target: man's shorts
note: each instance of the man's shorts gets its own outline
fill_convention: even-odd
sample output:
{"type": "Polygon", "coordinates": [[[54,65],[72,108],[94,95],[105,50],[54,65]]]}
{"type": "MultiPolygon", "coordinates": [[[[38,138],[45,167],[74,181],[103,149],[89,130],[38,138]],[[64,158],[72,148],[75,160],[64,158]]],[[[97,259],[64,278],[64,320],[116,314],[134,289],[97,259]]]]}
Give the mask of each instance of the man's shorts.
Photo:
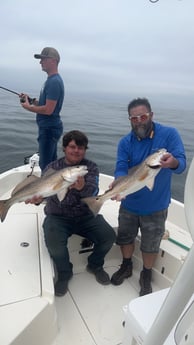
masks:
{"type": "Polygon", "coordinates": [[[163,235],[165,231],[165,223],[167,216],[168,210],[166,209],[148,215],[144,215],[140,216],[130,212],[121,207],[119,211],[119,216],[118,220],[119,222],[118,233],[116,243],[119,245],[124,245],[133,244],[138,233],[139,228],[141,232],[141,244],[140,248],[142,252],[149,253],[158,253],[159,251],[160,243],[163,235]]]}

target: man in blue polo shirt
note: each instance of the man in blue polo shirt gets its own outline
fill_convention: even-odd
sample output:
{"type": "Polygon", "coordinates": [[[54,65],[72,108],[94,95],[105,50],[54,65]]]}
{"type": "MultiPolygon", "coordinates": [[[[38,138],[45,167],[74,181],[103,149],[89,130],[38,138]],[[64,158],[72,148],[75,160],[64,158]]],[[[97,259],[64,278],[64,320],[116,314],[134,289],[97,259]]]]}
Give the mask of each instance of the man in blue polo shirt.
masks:
{"type": "Polygon", "coordinates": [[[20,95],[22,101],[21,104],[28,111],[36,113],[36,120],[38,127],[39,131],[38,135],[39,151],[40,160],[39,163],[42,172],[46,166],[51,162],[57,159],[57,144],[63,132],[63,125],[60,116],[60,112],[63,104],[64,96],[64,86],[63,81],[61,77],[58,72],[58,65],[60,60],[60,56],[58,52],[55,48],[49,47],[45,47],[40,54],[36,54],[33,56],[37,59],[40,59],[40,63],[43,71],[47,73],[48,77],[42,88],[40,92],[39,101],[34,100],[32,104],[29,101],[28,95],[24,94],[20,95]]]}
{"type": "Polygon", "coordinates": [[[153,121],[153,113],[149,101],[144,98],[138,98],[131,101],[128,106],[128,113],[132,129],[130,133],[121,139],[118,146],[116,167],[115,172],[115,178],[122,176],[127,175],[130,168],[137,165],[146,159],[146,157],[164,147],[167,151],[161,161],[161,165],[162,169],[156,177],[153,190],[151,191],[146,187],[128,196],[122,200],[119,212],[119,225],[117,239],[116,243],[120,246],[121,252],[123,257],[123,261],[118,271],[114,273],[111,279],[112,284],[117,285],[122,284],[124,280],[132,275],[132,257],[134,250],[135,239],[138,233],[139,228],[141,232],[141,247],[143,263],[143,269],[140,274],[140,296],[147,294],[152,292],[151,280],[152,276],[152,268],[158,253],[161,240],[165,230],[165,223],[171,198],[171,179],[172,173],[180,174],[185,170],[186,162],[184,147],[179,134],[175,128],[164,126],[153,121]]]}

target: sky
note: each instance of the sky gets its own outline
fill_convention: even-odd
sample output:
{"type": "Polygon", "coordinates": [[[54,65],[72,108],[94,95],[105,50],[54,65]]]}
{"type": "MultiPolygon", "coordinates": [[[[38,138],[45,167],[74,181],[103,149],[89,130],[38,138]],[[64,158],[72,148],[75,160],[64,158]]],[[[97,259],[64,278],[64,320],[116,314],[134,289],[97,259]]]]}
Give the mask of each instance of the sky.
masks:
{"type": "Polygon", "coordinates": [[[46,78],[46,74],[42,71],[38,61],[33,57],[35,53],[40,53],[43,48],[47,46],[55,47],[59,51],[61,58],[59,66],[59,72],[63,78],[67,94],[79,93],[90,94],[100,93],[106,95],[118,95],[144,96],[154,95],[162,98],[166,96],[187,100],[194,105],[194,25],[193,21],[194,5],[194,0],[159,0],[153,4],[148,0],[11,0],[1,1],[0,8],[1,25],[0,85],[21,92],[28,92],[33,89],[38,95],[42,84],[46,78]]]}

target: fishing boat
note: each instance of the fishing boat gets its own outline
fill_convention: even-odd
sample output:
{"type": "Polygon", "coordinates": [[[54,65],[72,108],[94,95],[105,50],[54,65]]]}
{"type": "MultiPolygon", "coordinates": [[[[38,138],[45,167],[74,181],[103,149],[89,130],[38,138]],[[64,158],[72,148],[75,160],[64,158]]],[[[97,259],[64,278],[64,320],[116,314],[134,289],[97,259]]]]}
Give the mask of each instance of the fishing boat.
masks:
{"type": "MultiPolygon", "coordinates": [[[[138,344],[153,345],[194,344],[194,296],[193,252],[194,224],[194,198],[191,193],[194,189],[194,183],[192,179],[194,172],[194,161],[192,161],[188,174],[185,187],[185,203],[172,199],[166,223],[166,235],[161,242],[160,251],[153,270],[153,293],[139,298],[139,276],[142,266],[141,253],[139,248],[140,234],[137,238],[135,251],[133,259],[134,269],[132,277],[126,279],[122,285],[118,286],[109,285],[105,286],[98,284],[92,275],[86,271],[87,257],[92,250],[92,244],[77,236],[72,236],[69,241],[69,250],[74,273],[73,277],[70,281],[67,294],[62,297],[55,297],[54,292],[55,269],[44,242],[42,227],[44,216],[44,203],[38,206],[30,204],[20,203],[14,204],[10,209],[4,222],[0,224],[0,251],[1,255],[0,266],[1,283],[0,288],[0,345],[7,345],[133,345],[138,344]]],[[[7,199],[14,187],[26,177],[32,173],[39,176],[40,172],[36,153],[30,159],[28,163],[0,174],[0,199],[7,199]]],[[[107,200],[100,211],[117,232],[119,202],[107,200]]],[[[114,245],[106,257],[105,264],[106,271],[111,275],[118,269],[121,262],[121,255],[118,246],[114,245]]],[[[114,178],[100,173],[100,193],[106,190],[114,178]]]]}

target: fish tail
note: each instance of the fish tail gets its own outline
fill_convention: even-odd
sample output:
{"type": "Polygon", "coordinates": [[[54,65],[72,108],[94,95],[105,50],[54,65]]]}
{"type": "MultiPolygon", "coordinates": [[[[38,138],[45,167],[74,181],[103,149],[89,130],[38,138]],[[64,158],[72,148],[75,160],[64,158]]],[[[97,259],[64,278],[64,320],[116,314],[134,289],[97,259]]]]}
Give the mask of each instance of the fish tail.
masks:
{"type": "Polygon", "coordinates": [[[8,201],[7,203],[8,200],[0,200],[0,218],[2,223],[5,219],[8,211],[11,205],[8,201]]]}
{"type": "Polygon", "coordinates": [[[103,204],[103,201],[97,197],[86,197],[88,198],[83,198],[82,201],[87,204],[89,208],[95,216],[98,214],[103,204]]]}

